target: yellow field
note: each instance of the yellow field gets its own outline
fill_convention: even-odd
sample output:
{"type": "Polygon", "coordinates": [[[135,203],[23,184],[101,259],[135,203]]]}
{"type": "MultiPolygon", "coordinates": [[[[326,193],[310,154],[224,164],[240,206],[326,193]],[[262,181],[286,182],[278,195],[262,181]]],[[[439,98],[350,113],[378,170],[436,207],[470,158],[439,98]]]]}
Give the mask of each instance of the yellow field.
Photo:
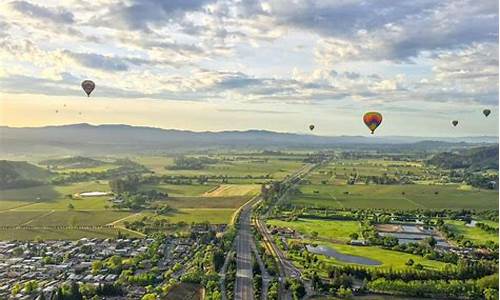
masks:
{"type": "Polygon", "coordinates": [[[204,197],[223,197],[236,196],[255,195],[259,193],[260,186],[252,184],[235,185],[223,184],[225,185],[220,185],[216,188],[203,194],[204,197]]]}

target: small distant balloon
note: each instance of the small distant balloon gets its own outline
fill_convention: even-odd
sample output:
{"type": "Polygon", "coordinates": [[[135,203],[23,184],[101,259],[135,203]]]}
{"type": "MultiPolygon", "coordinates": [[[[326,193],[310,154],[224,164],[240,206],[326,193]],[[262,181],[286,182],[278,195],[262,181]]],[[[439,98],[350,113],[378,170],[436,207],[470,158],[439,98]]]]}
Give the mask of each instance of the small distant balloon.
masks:
{"type": "Polygon", "coordinates": [[[60,111],[56,110],[55,109],[55,113],[58,113],[60,111]]]}
{"type": "Polygon", "coordinates": [[[483,114],[487,117],[490,115],[491,111],[490,109],[484,109],[483,112],[483,114]]]}
{"type": "Polygon", "coordinates": [[[382,115],[378,112],[368,112],[363,116],[363,120],[366,126],[371,130],[371,134],[374,134],[374,132],[381,123],[382,121],[382,115]]]}
{"type": "Polygon", "coordinates": [[[63,107],[66,107],[66,104],[63,104],[63,107]]]}
{"type": "Polygon", "coordinates": [[[93,81],[89,80],[84,80],[81,85],[83,89],[87,95],[89,97],[91,93],[95,88],[95,83],[93,81]]]}
{"type": "Polygon", "coordinates": [[[454,120],[453,119],[452,124],[455,128],[458,124],[459,123],[458,120],[454,120]]]}
{"type": "Polygon", "coordinates": [[[310,126],[309,124],[309,128],[312,132],[313,129],[314,131],[315,125],[311,124],[310,126]]]}
{"type": "Polygon", "coordinates": [[[79,111],[79,115],[82,115],[81,111],[80,113],[79,111]]]}

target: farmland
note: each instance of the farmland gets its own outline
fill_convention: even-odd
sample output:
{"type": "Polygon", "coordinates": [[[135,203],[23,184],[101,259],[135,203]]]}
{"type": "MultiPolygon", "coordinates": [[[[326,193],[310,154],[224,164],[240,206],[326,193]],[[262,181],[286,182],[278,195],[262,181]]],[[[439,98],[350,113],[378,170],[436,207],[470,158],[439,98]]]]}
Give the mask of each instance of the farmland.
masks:
{"type": "MultiPolygon", "coordinates": [[[[260,184],[255,183],[269,178],[282,178],[302,165],[301,158],[283,160],[282,158],[243,156],[233,155],[227,156],[215,156],[217,163],[208,165],[201,170],[184,170],[170,169],[174,163],[174,157],[160,156],[138,156],[132,157],[133,162],[142,164],[151,172],[142,176],[167,176],[165,181],[140,184],[137,192],[146,193],[153,191],[166,194],[168,198],[154,201],[155,206],[167,206],[170,210],[166,215],[156,215],[154,208],[144,208],[137,210],[115,207],[112,201],[113,195],[82,197],[78,194],[85,192],[111,192],[109,180],[86,180],[56,184],[45,183],[41,185],[19,188],[4,189],[0,191],[0,226],[5,226],[0,231],[0,238],[7,239],[61,238],[100,237],[104,238],[116,236],[118,230],[128,235],[137,236],[137,234],[124,228],[124,222],[138,220],[145,216],[166,220],[170,223],[182,222],[187,224],[205,222],[220,224],[228,223],[237,209],[251,198],[260,192],[260,184]],[[199,177],[210,176],[209,180],[203,183],[197,182],[199,177]],[[230,179],[225,182],[217,179],[224,176],[230,179]]],[[[57,159],[53,157],[44,164],[50,164],[49,169],[54,176],[66,176],[70,174],[89,174],[97,174],[118,168],[124,162],[123,158],[90,159],[81,157],[57,159]],[[113,163],[116,159],[120,164],[113,163]]],[[[43,161],[43,157],[36,160],[43,161]]]]}
{"type": "Polygon", "coordinates": [[[360,228],[359,222],[355,221],[320,220],[308,219],[300,219],[293,221],[269,220],[267,223],[272,226],[283,227],[290,228],[308,236],[311,236],[316,231],[318,238],[330,240],[344,241],[345,242],[350,240],[349,236],[350,234],[359,232],[360,228]]]}
{"type": "Polygon", "coordinates": [[[292,204],[302,207],[345,208],[374,208],[415,209],[419,208],[438,209],[444,208],[459,209],[463,208],[480,209],[493,209],[498,207],[498,192],[490,190],[463,190],[457,185],[425,185],[421,184],[403,185],[377,185],[373,184],[367,185],[363,184],[349,185],[311,185],[300,185],[300,193],[294,196],[292,200],[292,204]]]}

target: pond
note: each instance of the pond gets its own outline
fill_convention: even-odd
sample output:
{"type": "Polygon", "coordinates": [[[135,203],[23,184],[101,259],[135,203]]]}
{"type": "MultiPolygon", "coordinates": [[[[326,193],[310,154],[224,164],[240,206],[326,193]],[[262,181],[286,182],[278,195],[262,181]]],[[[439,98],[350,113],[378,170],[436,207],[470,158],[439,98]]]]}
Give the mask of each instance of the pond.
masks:
{"type": "Polygon", "coordinates": [[[371,259],[364,257],[357,256],[345,254],[340,253],[334,249],[328,247],[323,245],[319,245],[315,247],[311,245],[306,245],[307,250],[312,253],[323,255],[328,257],[332,257],[342,262],[360,264],[372,266],[377,266],[383,264],[376,260],[371,259]]]}

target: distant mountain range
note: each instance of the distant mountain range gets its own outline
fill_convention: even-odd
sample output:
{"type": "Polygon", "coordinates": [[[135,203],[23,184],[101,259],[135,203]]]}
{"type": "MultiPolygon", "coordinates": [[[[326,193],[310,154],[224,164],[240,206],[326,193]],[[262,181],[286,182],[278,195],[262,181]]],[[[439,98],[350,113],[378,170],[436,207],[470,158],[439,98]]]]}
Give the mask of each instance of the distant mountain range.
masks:
{"type": "Polygon", "coordinates": [[[438,148],[471,144],[498,144],[498,137],[491,136],[451,138],[391,136],[320,136],[312,134],[306,134],[284,133],[260,130],[209,132],[200,132],[125,125],[121,124],[111,125],[92,125],[83,123],[70,125],[37,127],[27,127],[19,128],[0,126],[0,154],[21,154],[26,153],[51,154],[96,154],[158,152],[176,152],[190,150],[225,148],[252,149],[299,148],[364,147],[407,147],[415,149],[438,148]]]}

